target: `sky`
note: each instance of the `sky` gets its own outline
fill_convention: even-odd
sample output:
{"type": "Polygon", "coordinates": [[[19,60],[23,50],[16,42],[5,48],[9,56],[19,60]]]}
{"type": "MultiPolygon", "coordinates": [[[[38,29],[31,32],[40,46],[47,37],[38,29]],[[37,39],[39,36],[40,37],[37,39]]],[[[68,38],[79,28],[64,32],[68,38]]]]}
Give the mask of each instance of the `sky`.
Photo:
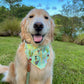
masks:
{"type": "MultiPolygon", "coordinates": [[[[44,9],[51,15],[60,14],[60,11],[62,7],[62,5],[66,3],[68,1],[66,0],[24,0],[20,3],[23,4],[25,4],[27,6],[33,6],[39,9],[44,9]]],[[[8,8],[8,4],[3,5],[8,8]]],[[[0,2],[2,2],[4,0],[0,0],[0,2]]],[[[0,4],[1,5],[3,4],[0,3],[0,4]]]]}

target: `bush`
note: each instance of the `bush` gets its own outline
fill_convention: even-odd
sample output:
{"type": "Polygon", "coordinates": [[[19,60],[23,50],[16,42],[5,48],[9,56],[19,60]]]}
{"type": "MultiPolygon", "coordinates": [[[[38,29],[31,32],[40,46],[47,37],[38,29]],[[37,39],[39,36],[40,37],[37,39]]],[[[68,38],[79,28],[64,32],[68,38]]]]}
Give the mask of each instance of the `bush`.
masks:
{"type": "MultiPolygon", "coordinates": [[[[62,41],[62,34],[59,30],[59,29],[60,28],[55,28],[54,35],[54,40],[61,41],[62,41]]],[[[55,26],[57,27],[57,25],[55,26]]]]}
{"type": "Polygon", "coordinates": [[[62,33],[59,32],[55,34],[54,39],[54,40],[61,41],[62,41],[62,33]]]}
{"type": "Polygon", "coordinates": [[[71,42],[71,38],[67,35],[63,35],[62,37],[62,41],[67,42],[71,42]]]}
{"type": "Polygon", "coordinates": [[[5,35],[15,36],[19,34],[20,30],[20,22],[17,18],[13,18],[11,19],[7,19],[2,22],[0,28],[0,32],[1,30],[0,35],[4,35],[7,34],[5,35]]]}
{"type": "Polygon", "coordinates": [[[68,35],[62,34],[64,33],[60,31],[59,27],[57,28],[55,28],[54,36],[54,40],[61,41],[69,42],[70,41],[70,37],[68,35]]]}
{"type": "Polygon", "coordinates": [[[81,45],[84,45],[84,33],[80,34],[79,34],[77,38],[74,42],[81,45]]]}

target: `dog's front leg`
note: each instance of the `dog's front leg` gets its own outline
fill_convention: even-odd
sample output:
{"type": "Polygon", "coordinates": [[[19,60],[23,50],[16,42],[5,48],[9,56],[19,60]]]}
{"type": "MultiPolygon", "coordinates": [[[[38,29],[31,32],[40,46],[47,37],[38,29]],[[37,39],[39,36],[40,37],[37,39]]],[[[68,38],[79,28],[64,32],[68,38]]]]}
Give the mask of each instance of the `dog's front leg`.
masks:
{"type": "Polygon", "coordinates": [[[16,84],[26,84],[26,80],[27,70],[27,61],[25,57],[23,61],[22,58],[17,59],[19,58],[17,58],[15,64],[15,68],[16,80],[16,84]]]}
{"type": "Polygon", "coordinates": [[[27,70],[27,59],[25,53],[24,46],[25,46],[23,42],[19,47],[16,54],[15,63],[15,68],[16,80],[16,84],[26,84],[26,80],[27,70]]]}
{"type": "Polygon", "coordinates": [[[52,84],[52,76],[50,76],[47,80],[45,84],[52,84]]]}
{"type": "Polygon", "coordinates": [[[26,84],[26,76],[27,72],[25,68],[21,66],[18,66],[16,69],[16,84],[26,84]]]}

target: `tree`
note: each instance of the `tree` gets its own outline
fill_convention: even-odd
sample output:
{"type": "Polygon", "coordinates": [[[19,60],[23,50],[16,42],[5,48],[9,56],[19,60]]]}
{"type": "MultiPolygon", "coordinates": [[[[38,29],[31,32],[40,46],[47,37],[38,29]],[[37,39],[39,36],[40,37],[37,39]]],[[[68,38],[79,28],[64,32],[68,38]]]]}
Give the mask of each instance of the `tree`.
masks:
{"type": "Polygon", "coordinates": [[[18,7],[17,6],[15,7],[14,16],[20,18],[26,17],[25,16],[30,10],[34,8],[33,6],[28,7],[28,6],[23,5],[18,7]]]}
{"type": "Polygon", "coordinates": [[[4,18],[8,17],[7,16],[7,9],[3,6],[1,7],[0,8],[0,22],[2,22],[4,18]]]}
{"type": "Polygon", "coordinates": [[[3,3],[3,7],[5,3],[9,5],[9,6],[8,10],[6,7],[8,18],[16,17],[21,18],[25,17],[25,16],[30,10],[34,8],[33,6],[27,7],[29,6],[21,5],[20,1],[21,2],[23,0],[4,0],[2,1],[3,3]],[[4,1],[5,2],[3,2],[3,1],[4,1]]]}
{"type": "Polygon", "coordinates": [[[73,5],[78,4],[79,7],[76,7],[75,10],[82,15],[84,15],[84,0],[72,0],[72,3],[75,4],[73,5]]]}
{"type": "Polygon", "coordinates": [[[19,2],[23,1],[21,0],[4,0],[4,2],[9,4],[10,9],[12,9],[15,4],[19,4],[19,2]]]}
{"type": "Polygon", "coordinates": [[[62,6],[62,12],[61,10],[62,15],[65,15],[69,17],[76,16],[80,16],[84,15],[84,0],[68,0],[67,3],[62,6]]]}
{"type": "Polygon", "coordinates": [[[83,1],[81,0],[76,1],[78,0],[70,0],[65,4],[63,6],[61,12],[61,14],[68,17],[67,21],[66,22],[64,21],[66,20],[62,20],[65,22],[63,25],[62,32],[63,30],[64,34],[66,34],[73,40],[74,40],[76,35],[77,35],[77,33],[80,29],[82,27],[82,23],[80,17],[77,17],[82,15],[80,11],[81,6],[80,5],[80,1],[83,1]],[[80,14],[80,15],[79,16],[79,14],[80,14]]]}
{"type": "Polygon", "coordinates": [[[4,0],[4,4],[5,3],[9,5],[9,11],[11,16],[15,15],[14,14],[14,13],[16,6],[19,7],[20,6],[20,2],[23,0],[4,0]]]}

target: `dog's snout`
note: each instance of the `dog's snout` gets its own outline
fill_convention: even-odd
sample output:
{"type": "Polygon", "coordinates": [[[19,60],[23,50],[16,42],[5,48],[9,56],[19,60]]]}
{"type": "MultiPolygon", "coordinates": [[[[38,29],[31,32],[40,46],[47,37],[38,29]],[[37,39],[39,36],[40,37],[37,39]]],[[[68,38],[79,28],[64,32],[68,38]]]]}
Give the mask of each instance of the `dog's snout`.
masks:
{"type": "Polygon", "coordinates": [[[42,30],[44,26],[43,25],[41,22],[36,22],[34,25],[35,30],[39,32],[40,31],[42,30]]]}

